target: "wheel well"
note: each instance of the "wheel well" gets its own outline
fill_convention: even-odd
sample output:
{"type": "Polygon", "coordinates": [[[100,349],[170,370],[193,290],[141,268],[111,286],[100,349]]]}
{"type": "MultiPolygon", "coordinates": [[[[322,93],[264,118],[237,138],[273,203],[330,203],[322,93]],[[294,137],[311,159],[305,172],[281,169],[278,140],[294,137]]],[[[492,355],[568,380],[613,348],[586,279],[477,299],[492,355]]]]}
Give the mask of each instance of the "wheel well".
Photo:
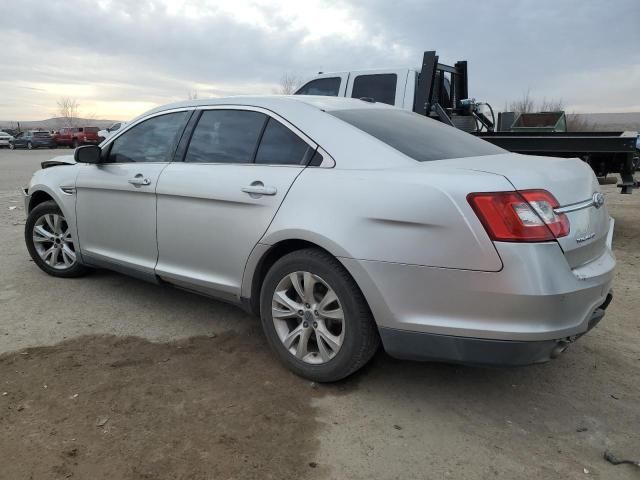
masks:
{"type": "Polygon", "coordinates": [[[43,191],[37,191],[32,194],[29,204],[29,212],[38,205],[42,203],[47,201],[54,200],[49,194],[43,191]]]}
{"type": "Polygon", "coordinates": [[[253,276],[251,290],[251,295],[249,305],[252,313],[258,316],[260,315],[260,293],[263,281],[267,273],[274,263],[285,255],[295,251],[310,248],[318,249],[326,252],[332,254],[318,245],[308,241],[297,239],[289,239],[274,244],[260,260],[253,276]]]}

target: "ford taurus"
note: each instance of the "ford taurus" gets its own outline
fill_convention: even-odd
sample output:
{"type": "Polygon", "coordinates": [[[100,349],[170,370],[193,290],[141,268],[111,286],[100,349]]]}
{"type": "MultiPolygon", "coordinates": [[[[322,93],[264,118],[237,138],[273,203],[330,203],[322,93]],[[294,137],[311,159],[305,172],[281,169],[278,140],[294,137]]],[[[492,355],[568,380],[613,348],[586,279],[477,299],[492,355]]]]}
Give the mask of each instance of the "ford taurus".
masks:
{"type": "Polygon", "coordinates": [[[108,268],[154,282],[164,282],[235,303],[260,316],[266,337],[275,354],[295,373],[316,381],[336,381],[363,367],[381,344],[390,355],[401,358],[496,366],[541,363],[562,353],[569,344],[595,326],[608,306],[615,260],[611,250],[613,224],[592,171],[581,160],[526,156],[510,153],[454,128],[390,106],[354,99],[264,96],[190,101],[156,108],[129,123],[101,144],[77,148],[73,157],[60,157],[44,163],[25,189],[27,247],[35,263],[48,274],[60,277],[79,277],[93,268],[108,268]]]}

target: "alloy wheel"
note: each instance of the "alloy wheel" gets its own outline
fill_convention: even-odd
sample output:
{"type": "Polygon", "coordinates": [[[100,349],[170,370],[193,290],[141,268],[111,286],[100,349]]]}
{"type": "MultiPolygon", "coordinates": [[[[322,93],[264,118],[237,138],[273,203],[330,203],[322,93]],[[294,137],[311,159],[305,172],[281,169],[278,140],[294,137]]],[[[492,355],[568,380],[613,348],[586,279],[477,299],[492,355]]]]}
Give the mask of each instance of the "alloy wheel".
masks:
{"type": "Polygon", "coordinates": [[[272,300],[272,319],[278,336],[285,348],[293,355],[303,362],[311,364],[325,364],[336,356],[343,344],[345,329],[344,312],[337,294],[320,276],[304,271],[296,271],[282,278],[275,290],[272,300]]]}
{"type": "Polygon", "coordinates": [[[34,225],[32,236],[35,249],[41,259],[49,266],[57,270],[65,270],[74,266],[76,262],[76,253],[69,227],[63,215],[52,213],[46,213],[37,219],[34,225]]]}

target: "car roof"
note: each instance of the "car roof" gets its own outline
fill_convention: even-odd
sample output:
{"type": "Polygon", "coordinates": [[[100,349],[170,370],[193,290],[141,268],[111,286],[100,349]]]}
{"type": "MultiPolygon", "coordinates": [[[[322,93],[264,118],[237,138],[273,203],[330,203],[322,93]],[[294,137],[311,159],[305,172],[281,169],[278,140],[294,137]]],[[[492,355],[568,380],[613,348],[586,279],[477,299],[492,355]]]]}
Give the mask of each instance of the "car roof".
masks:
{"type": "Polygon", "coordinates": [[[303,108],[313,107],[319,110],[326,111],[331,111],[353,109],[378,108],[395,108],[389,105],[381,103],[365,101],[358,99],[339,97],[304,95],[266,95],[262,96],[237,96],[206,99],[188,100],[164,105],[153,109],[143,114],[137,118],[142,118],[155,113],[179,108],[213,106],[220,105],[251,106],[277,110],[280,107],[289,107],[297,105],[303,108]]]}

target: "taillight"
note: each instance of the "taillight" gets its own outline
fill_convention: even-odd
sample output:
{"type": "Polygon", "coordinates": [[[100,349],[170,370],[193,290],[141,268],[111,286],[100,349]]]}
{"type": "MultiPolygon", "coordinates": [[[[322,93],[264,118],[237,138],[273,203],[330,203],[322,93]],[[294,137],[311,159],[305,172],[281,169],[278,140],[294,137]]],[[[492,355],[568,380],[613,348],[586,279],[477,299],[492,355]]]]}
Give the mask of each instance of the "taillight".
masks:
{"type": "Polygon", "coordinates": [[[544,190],[527,190],[516,192],[506,192],[472,193],[467,196],[468,201],[484,226],[491,239],[495,241],[520,242],[537,242],[548,241],[568,235],[570,227],[568,218],[563,214],[556,214],[553,209],[560,206],[554,196],[544,190]]]}

